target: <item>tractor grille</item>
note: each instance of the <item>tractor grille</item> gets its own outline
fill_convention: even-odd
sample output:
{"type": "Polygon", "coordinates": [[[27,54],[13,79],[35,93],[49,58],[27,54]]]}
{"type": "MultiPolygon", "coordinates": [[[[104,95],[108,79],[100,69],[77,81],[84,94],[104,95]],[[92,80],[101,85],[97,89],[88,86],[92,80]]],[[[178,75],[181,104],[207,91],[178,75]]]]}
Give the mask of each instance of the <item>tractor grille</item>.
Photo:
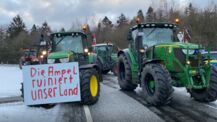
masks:
{"type": "MultiPolygon", "coordinates": [[[[202,56],[198,56],[202,54],[196,53],[198,54],[189,55],[188,60],[189,58],[190,64],[192,67],[197,67],[205,64],[204,63],[202,60],[202,56]]],[[[180,64],[186,65],[186,58],[187,58],[186,54],[184,54],[181,48],[175,48],[174,50],[174,54],[177,59],[182,63],[180,64]]]]}
{"type": "Polygon", "coordinates": [[[201,64],[199,64],[199,59],[196,57],[189,57],[189,61],[191,62],[191,66],[193,67],[197,67],[201,64]]]}
{"type": "Polygon", "coordinates": [[[186,63],[186,56],[182,51],[182,49],[178,48],[174,48],[174,54],[177,59],[181,62],[181,64],[185,65],[186,63]]]}

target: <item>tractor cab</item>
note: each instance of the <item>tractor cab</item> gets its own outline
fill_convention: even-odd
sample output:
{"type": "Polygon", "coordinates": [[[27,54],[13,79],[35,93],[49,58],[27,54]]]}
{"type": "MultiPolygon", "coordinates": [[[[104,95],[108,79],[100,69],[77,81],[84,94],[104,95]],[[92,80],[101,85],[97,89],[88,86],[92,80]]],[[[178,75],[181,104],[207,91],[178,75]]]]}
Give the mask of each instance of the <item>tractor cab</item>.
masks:
{"type": "Polygon", "coordinates": [[[145,45],[145,48],[158,44],[165,43],[177,42],[179,41],[176,35],[177,34],[176,30],[177,26],[173,24],[165,23],[147,23],[145,24],[141,24],[134,26],[131,30],[129,34],[130,38],[130,40],[134,40],[135,41],[137,36],[142,36],[142,41],[144,47],[145,45]]]}
{"type": "Polygon", "coordinates": [[[55,33],[51,34],[51,40],[52,38],[51,45],[51,52],[48,57],[48,63],[65,63],[74,61],[78,61],[81,64],[86,62],[88,58],[88,54],[89,50],[88,48],[87,37],[84,33],[80,32],[61,32],[59,33],[55,33]]]}

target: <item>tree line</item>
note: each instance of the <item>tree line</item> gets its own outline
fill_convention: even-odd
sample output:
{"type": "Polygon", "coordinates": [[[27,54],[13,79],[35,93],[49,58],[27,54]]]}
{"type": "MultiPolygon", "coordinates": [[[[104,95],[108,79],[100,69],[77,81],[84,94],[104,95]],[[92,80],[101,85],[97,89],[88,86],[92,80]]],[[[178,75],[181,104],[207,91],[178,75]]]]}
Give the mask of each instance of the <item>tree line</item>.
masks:
{"type": "MultiPolygon", "coordinates": [[[[190,42],[199,43],[207,47],[209,47],[213,50],[217,50],[217,6],[215,5],[206,8],[202,10],[195,7],[190,3],[187,7],[184,8],[184,11],[178,10],[172,7],[169,9],[163,7],[156,9],[150,6],[144,14],[142,10],[138,10],[137,14],[131,19],[127,17],[124,13],[121,13],[116,22],[112,22],[106,15],[98,24],[96,28],[90,29],[87,23],[87,31],[89,35],[94,34],[96,35],[96,39],[97,43],[105,43],[110,42],[116,44],[120,48],[125,48],[128,46],[127,37],[128,32],[130,27],[134,26],[136,23],[136,18],[139,18],[142,23],[149,22],[174,22],[175,18],[180,18],[180,26],[188,29],[192,38],[191,38],[190,42]]],[[[26,26],[21,17],[17,14],[12,20],[10,24],[6,26],[0,25],[0,63],[18,63],[19,58],[22,54],[22,49],[26,48],[33,47],[39,43],[40,38],[42,33],[44,35],[45,39],[49,39],[49,34],[54,32],[49,25],[48,22],[45,22],[40,26],[34,24],[30,30],[27,30],[26,26]]],[[[59,31],[66,31],[62,27],[59,31]]],[[[72,32],[75,28],[71,27],[72,32]]]]}
{"type": "Polygon", "coordinates": [[[127,40],[127,35],[129,28],[135,25],[136,23],[136,18],[139,18],[142,23],[149,22],[170,22],[174,23],[175,19],[179,17],[180,21],[179,26],[186,29],[190,32],[191,39],[190,42],[195,43],[199,43],[214,50],[217,50],[217,7],[216,5],[210,6],[202,10],[195,7],[190,3],[187,7],[184,8],[184,11],[178,10],[172,7],[170,9],[164,8],[156,9],[156,10],[152,7],[150,6],[145,14],[144,15],[142,10],[138,11],[136,16],[132,19],[128,19],[124,14],[121,14],[118,18],[117,22],[113,24],[108,18],[109,17],[104,17],[104,19],[99,23],[98,27],[94,30],[97,36],[97,41],[100,42],[104,42],[109,41],[114,43],[120,47],[121,48],[126,48],[128,44],[126,40],[127,40]]]}

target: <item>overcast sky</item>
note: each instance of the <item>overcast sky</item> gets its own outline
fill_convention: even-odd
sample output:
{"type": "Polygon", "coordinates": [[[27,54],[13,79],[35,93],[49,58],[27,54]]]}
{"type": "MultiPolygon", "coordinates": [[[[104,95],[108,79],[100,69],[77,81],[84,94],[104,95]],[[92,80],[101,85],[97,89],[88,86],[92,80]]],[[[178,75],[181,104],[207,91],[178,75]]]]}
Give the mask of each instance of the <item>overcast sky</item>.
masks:
{"type": "Polygon", "coordinates": [[[83,23],[87,22],[92,25],[101,19],[105,16],[108,16],[114,23],[118,16],[123,12],[129,19],[136,15],[137,11],[141,8],[145,14],[147,9],[150,5],[155,8],[159,8],[162,1],[168,1],[168,9],[171,5],[182,10],[185,6],[192,2],[194,6],[196,6],[200,8],[204,8],[209,5],[217,2],[216,0],[0,0],[0,25],[7,25],[11,22],[12,18],[18,14],[23,18],[23,20],[27,26],[27,30],[31,28],[33,24],[40,25],[46,20],[53,30],[60,30],[61,27],[68,29],[74,24],[72,23],[77,23],[77,21],[81,21],[83,23]]]}

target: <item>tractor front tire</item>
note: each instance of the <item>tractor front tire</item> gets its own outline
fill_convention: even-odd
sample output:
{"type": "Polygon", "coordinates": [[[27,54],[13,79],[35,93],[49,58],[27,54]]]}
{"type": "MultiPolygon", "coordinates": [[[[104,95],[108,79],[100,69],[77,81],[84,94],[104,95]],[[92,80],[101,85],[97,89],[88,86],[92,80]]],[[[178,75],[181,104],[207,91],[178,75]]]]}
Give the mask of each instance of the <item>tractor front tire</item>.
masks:
{"type": "Polygon", "coordinates": [[[152,64],[147,64],[143,69],[141,76],[141,84],[144,97],[149,104],[156,106],[160,106],[168,104],[171,102],[172,98],[173,89],[171,83],[171,78],[169,73],[167,69],[162,65],[157,63],[154,64],[150,63],[152,64]]]}
{"type": "Polygon", "coordinates": [[[81,84],[80,82],[81,88],[81,103],[87,105],[91,105],[97,102],[100,94],[100,88],[99,77],[98,72],[94,69],[88,69],[81,72],[81,84]]]}
{"type": "Polygon", "coordinates": [[[191,97],[193,97],[196,101],[203,102],[212,102],[216,100],[217,98],[217,70],[216,68],[212,66],[211,71],[212,69],[211,73],[209,85],[207,88],[201,89],[188,89],[186,90],[190,93],[191,97]]]}
{"type": "Polygon", "coordinates": [[[132,83],[132,76],[131,69],[128,59],[127,61],[127,57],[124,55],[120,55],[118,59],[118,81],[119,85],[122,90],[133,91],[137,86],[137,85],[132,83]]]}

